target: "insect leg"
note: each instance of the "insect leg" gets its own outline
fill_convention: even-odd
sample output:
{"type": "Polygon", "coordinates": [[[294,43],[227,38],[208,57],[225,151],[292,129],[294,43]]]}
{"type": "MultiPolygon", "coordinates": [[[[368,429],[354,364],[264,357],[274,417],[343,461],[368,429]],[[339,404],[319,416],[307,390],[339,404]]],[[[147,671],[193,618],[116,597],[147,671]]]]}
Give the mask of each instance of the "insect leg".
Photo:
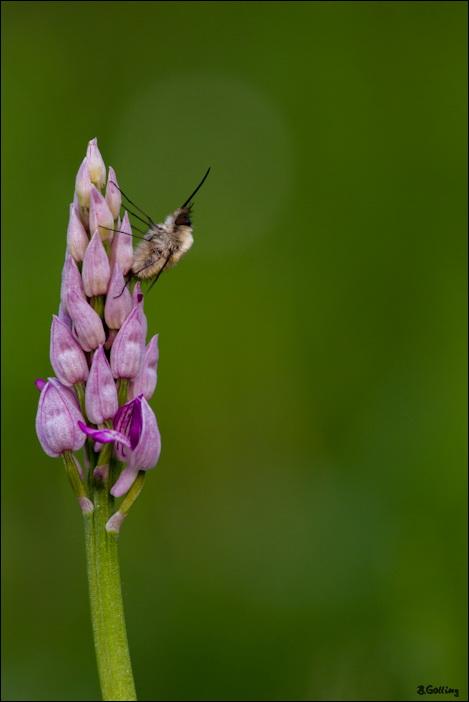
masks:
{"type": "MultiPolygon", "coordinates": [[[[115,300],[120,297],[123,293],[126,287],[133,278],[137,276],[143,271],[150,266],[154,265],[154,261],[151,262],[136,272],[131,271],[130,276],[119,295],[114,297],[115,300]]],[[[148,291],[151,289],[169,260],[172,254],[171,251],[162,267],[158,273],[155,279],[152,283],[148,291]]]]}
{"type": "Polygon", "coordinates": [[[153,281],[152,282],[147,292],[147,294],[148,294],[156,282],[163,271],[169,260],[172,255],[173,252],[171,251],[165,261],[165,262],[153,281]]]}
{"type": "Polygon", "coordinates": [[[114,297],[113,299],[118,299],[122,295],[124,291],[127,286],[135,276],[136,274],[131,271],[129,277],[129,278],[126,282],[120,294],[114,297]]]}

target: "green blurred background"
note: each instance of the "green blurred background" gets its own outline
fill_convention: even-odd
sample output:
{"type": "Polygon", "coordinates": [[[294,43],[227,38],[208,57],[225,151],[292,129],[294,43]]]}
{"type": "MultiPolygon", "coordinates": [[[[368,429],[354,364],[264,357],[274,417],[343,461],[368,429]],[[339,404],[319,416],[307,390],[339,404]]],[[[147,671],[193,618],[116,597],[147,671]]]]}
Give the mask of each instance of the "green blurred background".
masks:
{"type": "Polygon", "coordinates": [[[465,486],[466,2],[3,2],[3,10],[3,566],[4,700],[99,700],[87,596],[82,520],[60,462],[43,455],[33,428],[38,398],[33,379],[50,375],[49,332],[52,313],[57,312],[68,215],[77,169],[93,136],[124,190],[158,221],[183,202],[211,165],[211,175],[195,200],[195,246],[177,269],[162,277],[145,302],[150,334],[160,333],[159,381],[152,403],[162,432],[163,452],[121,534],[121,565],[129,641],[140,700],[418,700],[417,684],[449,685],[467,700],[465,486]]]}

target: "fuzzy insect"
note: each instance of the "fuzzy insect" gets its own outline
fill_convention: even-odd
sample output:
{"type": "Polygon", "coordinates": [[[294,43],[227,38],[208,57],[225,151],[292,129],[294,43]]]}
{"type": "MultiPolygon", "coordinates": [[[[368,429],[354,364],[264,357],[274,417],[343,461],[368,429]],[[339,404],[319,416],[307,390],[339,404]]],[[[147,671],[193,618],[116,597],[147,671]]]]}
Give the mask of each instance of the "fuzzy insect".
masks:
{"type": "Polygon", "coordinates": [[[117,185],[113,183],[130,204],[145,216],[145,220],[134,214],[138,219],[150,227],[147,232],[142,234],[141,240],[134,252],[131,276],[125,285],[127,285],[133,277],[143,280],[152,280],[148,293],[158,279],[163,270],[168,270],[174,266],[190,248],[193,243],[191,215],[193,204],[190,202],[202,185],[210,172],[210,167],[200,183],[183,205],[165,219],[164,223],[157,224],[130,200],[117,185]]]}

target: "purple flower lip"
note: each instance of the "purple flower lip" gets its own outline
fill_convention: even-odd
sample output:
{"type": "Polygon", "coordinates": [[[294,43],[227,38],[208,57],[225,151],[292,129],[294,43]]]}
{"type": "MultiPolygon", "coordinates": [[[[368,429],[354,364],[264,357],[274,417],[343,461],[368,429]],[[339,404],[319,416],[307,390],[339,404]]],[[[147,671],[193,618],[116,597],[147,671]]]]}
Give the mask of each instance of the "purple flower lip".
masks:
{"type": "Polygon", "coordinates": [[[130,440],[130,450],[121,444],[116,446],[115,452],[119,460],[128,462],[128,466],[121,474],[116,483],[111,490],[111,494],[115,497],[120,497],[128,491],[136,478],[139,470],[148,470],[154,467],[158,461],[161,449],[161,439],[154,413],[142,393],[136,398],[120,408],[114,419],[114,427],[120,432],[125,434],[130,440]]]}
{"type": "Polygon", "coordinates": [[[120,497],[128,491],[136,478],[140,470],[148,470],[154,467],[158,461],[161,449],[161,441],[155,415],[142,394],[122,407],[117,411],[113,421],[114,429],[101,428],[95,429],[90,428],[81,420],[77,421],[78,426],[83,433],[91,437],[93,441],[101,443],[116,442],[114,450],[116,456],[119,460],[128,464],[111,490],[111,494],[115,497],[120,497]]]}
{"type": "Polygon", "coordinates": [[[35,384],[38,390],[41,392],[44,387],[47,383],[48,382],[40,378],[39,378],[35,380],[35,384]]]}
{"type": "Polygon", "coordinates": [[[92,437],[93,441],[96,441],[100,443],[109,443],[115,441],[124,444],[130,448],[130,441],[125,435],[118,431],[111,429],[93,429],[87,426],[81,419],[77,424],[83,433],[92,437]]]}

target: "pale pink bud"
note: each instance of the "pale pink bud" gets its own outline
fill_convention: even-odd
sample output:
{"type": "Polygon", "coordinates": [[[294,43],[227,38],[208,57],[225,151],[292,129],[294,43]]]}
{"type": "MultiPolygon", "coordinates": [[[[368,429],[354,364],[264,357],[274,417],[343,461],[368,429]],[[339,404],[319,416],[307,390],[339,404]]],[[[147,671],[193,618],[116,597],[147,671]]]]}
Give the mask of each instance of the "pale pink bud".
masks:
{"type": "Polygon", "coordinates": [[[90,219],[89,223],[90,231],[95,232],[98,228],[101,237],[103,241],[111,238],[114,225],[114,221],[113,216],[104,198],[94,185],[92,185],[90,195],[90,219]]]}
{"type": "Polygon", "coordinates": [[[111,212],[115,220],[119,217],[122,198],[120,190],[118,188],[118,183],[114,169],[109,166],[109,171],[107,184],[105,198],[111,212]]]}
{"type": "Polygon", "coordinates": [[[111,276],[109,260],[99,234],[97,230],[92,237],[88,247],[86,250],[83,262],[82,275],[84,290],[88,297],[106,294],[111,276]]]}
{"type": "Polygon", "coordinates": [[[125,213],[122,222],[118,223],[117,229],[120,231],[115,232],[113,238],[111,246],[111,256],[110,254],[111,268],[114,264],[118,260],[123,275],[126,275],[132,266],[133,259],[132,231],[127,211],[125,213]]]}
{"type": "Polygon", "coordinates": [[[148,324],[144,310],[144,297],[141,290],[140,282],[136,282],[132,295],[132,303],[134,308],[138,308],[139,312],[139,317],[142,324],[143,332],[143,338],[145,344],[147,333],[148,324]]]}
{"type": "Polygon", "coordinates": [[[90,178],[87,158],[85,157],[79,169],[76,177],[75,190],[79,204],[83,207],[89,208],[90,204],[90,192],[92,184],[90,178]]]}
{"type": "Polygon", "coordinates": [[[97,143],[97,137],[89,142],[87,152],[87,156],[90,180],[100,189],[104,186],[106,179],[106,174],[105,165],[99,150],[97,143]]]}
{"type": "Polygon", "coordinates": [[[62,303],[59,304],[58,316],[59,320],[65,324],[68,328],[70,331],[72,326],[72,321],[70,317],[64,312],[62,303]]]}
{"type": "Polygon", "coordinates": [[[159,355],[158,346],[158,335],[155,335],[146,347],[141,370],[138,376],[130,383],[129,390],[129,400],[136,398],[138,395],[143,394],[146,400],[149,400],[152,396],[156,387],[157,381],[157,364],[159,355]]]}
{"type": "Polygon", "coordinates": [[[72,203],[70,206],[70,214],[67,232],[67,247],[68,251],[75,261],[83,261],[84,255],[89,242],[88,236],[76,210],[76,206],[72,203]]]}
{"type": "MultiPolygon", "coordinates": [[[[78,472],[82,480],[84,479],[84,476],[82,467],[76,456],[72,454],[72,458],[76,466],[78,472]]],[[[83,498],[86,499],[88,498],[83,498]]]]}
{"type": "Polygon", "coordinates": [[[77,425],[79,421],[83,422],[83,417],[78,407],[78,403],[74,394],[70,389],[65,387],[55,378],[50,378],[41,391],[36,419],[36,431],[43,450],[51,457],[57,457],[65,451],[77,451],[84,445],[86,437],[77,425]]]}
{"type": "Polygon", "coordinates": [[[141,290],[141,286],[139,281],[137,281],[134,287],[132,294],[132,303],[133,307],[135,307],[141,302],[143,298],[143,294],[141,290]]]}
{"type": "Polygon", "coordinates": [[[89,212],[88,208],[83,208],[80,204],[76,192],[74,192],[73,204],[75,208],[77,214],[81,222],[85,228],[85,232],[89,230],[89,212]]]}
{"type": "Polygon", "coordinates": [[[84,291],[82,278],[78,269],[77,265],[71,255],[67,255],[67,257],[62,271],[61,292],[61,299],[62,311],[70,317],[71,317],[67,305],[67,294],[70,290],[74,290],[82,299],[86,301],[86,296],[84,291]]]}
{"type": "Polygon", "coordinates": [[[118,333],[113,343],[111,350],[111,368],[115,378],[123,378],[132,379],[136,377],[140,371],[143,358],[144,344],[143,328],[138,308],[134,308],[125,321],[118,333]]]}
{"type": "Polygon", "coordinates": [[[72,319],[76,336],[84,351],[90,351],[96,349],[100,344],[104,344],[105,340],[105,335],[103,326],[100,318],[96,311],[73,290],[70,290],[67,295],[67,304],[68,312],[72,319]]]}
{"type": "Polygon", "coordinates": [[[57,316],[53,315],[53,320],[51,328],[50,351],[50,360],[57,377],[61,383],[67,386],[72,386],[79,381],[86,381],[89,373],[88,367],[85,355],[80,345],[73,337],[70,330],[57,316]]]}
{"type": "Polygon", "coordinates": [[[107,532],[112,533],[118,534],[121,526],[124,520],[127,516],[127,513],[123,513],[123,512],[119,510],[112,515],[106,524],[105,528],[107,532]]]}
{"type": "Polygon", "coordinates": [[[85,496],[81,496],[77,498],[79,505],[82,510],[83,514],[88,514],[93,512],[94,510],[94,506],[90,499],[85,496]]]}
{"type": "Polygon", "coordinates": [[[110,350],[118,332],[118,330],[116,329],[109,329],[108,335],[105,343],[104,347],[106,350],[110,350]]]}
{"type": "Polygon", "coordinates": [[[131,296],[123,278],[118,262],[116,261],[109,286],[105,304],[104,313],[105,322],[110,329],[120,329],[125,320],[132,310],[131,296]]]}
{"type": "Polygon", "coordinates": [[[102,346],[99,346],[94,355],[86,387],[85,393],[86,413],[91,423],[98,425],[103,424],[105,420],[113,418],[118,410],[118,399],[116,385],[107,359],[102,346]]]}

